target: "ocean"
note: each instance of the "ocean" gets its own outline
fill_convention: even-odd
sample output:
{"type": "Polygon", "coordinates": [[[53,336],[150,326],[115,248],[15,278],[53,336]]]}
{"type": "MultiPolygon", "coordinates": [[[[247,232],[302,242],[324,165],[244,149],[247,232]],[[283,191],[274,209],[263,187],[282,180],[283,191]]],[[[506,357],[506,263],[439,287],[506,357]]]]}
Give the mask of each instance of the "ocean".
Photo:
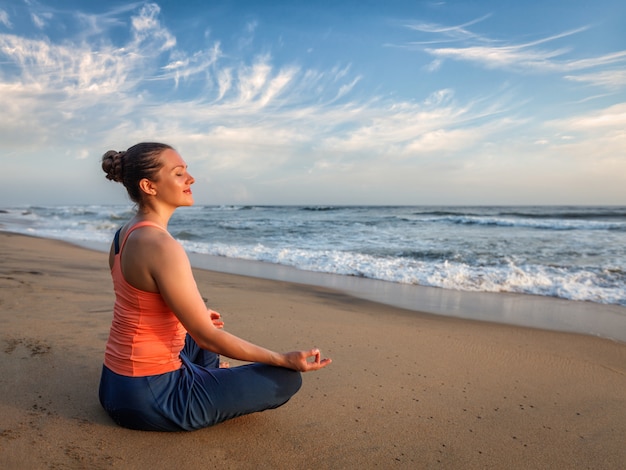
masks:
{"type": "MultiPolygon", "coordinates": [[[[180,207],[170,221],[169,231],[186,249],[194,266],[213,270],[329,287],[363,298],[407,309],[471,319],[596,335],[626,342],[626,207],[547,206],[238,206],[180,207]]],[[[74,205],[66,206],[0,207],[0,230],[66,241],[107,252],[115,230],[133,215],[132,205],[74,205]]]]}
{"type": "MultiPolygon", "coordinates": [[[[177,210],[170,222],[169,230],[184,246],[189,253],[255,261],[290,266],[299,270],[367,278],[402,284],[426,286],[459,291],[521,293],[580,301],[626,306],[626,207],[548,206],[515,207],[407,206],[195,206],[177,210]]],[[[0,214],[0,226],[5,230],[80,243],[101,244],[106,249],[117,228],[132,216],[132,206],[76,205],[61,206],[5,207],[0,214]]]]}

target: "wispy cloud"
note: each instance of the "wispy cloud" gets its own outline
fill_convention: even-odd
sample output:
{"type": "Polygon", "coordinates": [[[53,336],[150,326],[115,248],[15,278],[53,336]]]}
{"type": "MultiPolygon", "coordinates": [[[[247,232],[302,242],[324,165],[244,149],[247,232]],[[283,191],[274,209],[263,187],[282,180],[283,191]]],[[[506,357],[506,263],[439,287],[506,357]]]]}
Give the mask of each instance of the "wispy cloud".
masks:
{"type": "Polygon", "coordinates": [[[434,23],[416,22],[407,24],[406,27],[413,30],[425,33],[438,34],[454,40],[482,39],[482,37],[466,28],[481,22],[491,17],[491,13],[478,18],[472,20],[460,25],[447,26],[434,23]]]}
{"type": "Polygon", "coordinates": [[[44,19],[41,15],[31,14],[31,19],[33,23],[37,28],[42,29],[45,27],[46,23],[44,19]]]}
{"type": "Polygon", "coordinates": [[[588,189],[595,186],[597,194],[613,194],[616,201],[622,201],[625,195],[624,184],[624,176],[626,172],[626,103],[620,103],[601,109],[578,114],[567,118],[553,120],[545,123],[544,127],[547,132],[552,133],[549,142],[547,153],[553,160],[564,162],[561,168],[570,171],[574,169],[579,173],[578,180],[588,189]]]}
{"type": "Polygon", "coordinates": [[[581,61],[571,61],[557,62],[553,60],[568,53],[569,49],[565,48],[551,49],[538,49],[537,46],[583,31],[584,27],[579,29],[521,44],[491,45],[470,45],[454,48],[450,47],[438,48],[425,48],[426,52],[436,57],[454,59],[478,63],[488,68],[508,68],[523,71],[531,70],[546,71],[570,70],[574,67],[586,67],[581,61]]]}
{"type": "Polygon", "coordinates": [[[12,28],[12,25],[10,21],[9,16],[7,12],[3,10],[0,10],[0,24],[2,24],[8,28],[12,28]]]}
{"type": "MultiPolygon", "coordinates": [[[[2,75],[3,82],[12,79],[21,84],[36,84],[42,91],[42,95],[53,93],[88,96],[127,91],[146,77],[146,70],[142,67],[148,58],[174,47],[175,39],[167,30],[160,25],[157,18],[160,9],[155,5],[145,5],[132,20],[131,34],[133,38],[130,43],[120,47],[114,46],[103,36],[97,44],[91,44],[83,41],[82,34],[76,42],[55,43],[46,37],[33,39],[11,34],[0,34],[0,52],[12,65],[2,75]]],[[[91,26],[98,23],[97,17],[92,16],[87,25],[91,26]]],[[[80,15],[80,19],[86,19],[85,15],[80,15]]]]}
{"type": "Polygon", "coordinates": [[[602,87],[612,90],[616,90],[626,88],[626,70],[622,69],[618,69],[616,70],[608,70],[586,74],[574,75],[566,75],[565,78],[572,81],[587,83],[591,85],[602,87]]]}
{"type": "Polygon", "coordinates": [[[425,51],[434,56],[441,58],[454,59],[477,63],[483,65],[488,68],[506,68],[515,69],[521,71],[555,69],[557,65],[550,60],[567,52],[565,49],[549,50],[530,50],[524,45],[517,46],[496,46],[498,47],[475,46],[456,48],[426,48],[425,51]]]}
{"type": "Polygon", "coordinates": [[[181,80],[187,80],[196,75],[201,74],[207,74],[207,71],[218,61],[222,53],[218,42],[208,49],[199,51],[190,56],[186,54],[180,54],[177,50],[172,53],[170,62],[162,67],[164,73],[160,75],[160,79],[167,80],[173,80],[177,88],[181,80]]]}
{"type": "MultiPolygon", "coordinates": [[[[594,132],[599,129],[619,133],[626,139],[626,103],[619,103],[609,107],[564,119],[554,120],[547,123],[547,125],[559,128],[565,131],[573,131],[594,132]]],[[[623,148],[622,155],[626,155],[626,146],[623,148]]]]}
{"type": "MultiPolygon", "coordinates": [[[[219,41],[193,53],[178,48],[175,35],[161,24],[159,6],[147,3],[133,9],[128,43],[113,45],[108,38],[108,28],[119,28],[121,23],[111,11],[103,15],[81,16],[82,24],[101,35],[87,42],[80,31],[75,42],[55,43],[46,38],[29,39],[15,35],[0,34],[0,53],[13,64],[11,73],[2,72],[1,86],[12,91],[8,104],[13,110],[10,121],[29,125],[23,127],[39,141],[57,142],[97,140],[142,139],[151,134],[180,144],[195,158],[210,163],[213,169],[238,168],[244,175],[264,171],[270,154],[275,164],[294,165],[311,168],[349,168],[348,162],[374,158],[379,153],[395,159],[409,159],[438,152],[442,154],[471,144],[492,131],[486,122],[499,111],[493,105],[456,103],[451,89],[437,91],[417,103],[383,100],[374,96],[364,102],[350,97],[363,78],[351,72],[350,65],[339,65],[327,70],[306,69],[295,65],[275,66],[270,54],[257,55],[251,62],[234,61],[224,53],[219,41]],[[155,101],[151,89],[170,84],[167,101],[155,101]],[[178,90],[182,82],[197,79],[194,89],[178,90]],[[58,128],[73,125],[76,131],[73,135],[59,134],[58,128]],[[259,161],[257,152],[262,152],[265,157],[259,161]]],[[[482,19],[445,30],[445,34],[464,35],[465,27],[482,19]]],[[[242,37],[249,38],[259,25],[251,21],[242,32],[242,37]]],[[[6,117],[0,119],[3,130],[18,131],[6,117]]]]}
{"type": "Polygon", "coordinates": [[[158,16],[160,12],[160,8],[155,4],[147,4],[142,7],[139,15],[133,16],[132,21],[132,27],[135,44],[148,43],[157,47],[158,50],[165,51],[173,48],[176,44],[176,39],[167,29],[161,26],[158,16]]]}
{"type": "MultiPolygon", "coordinates": [[[[603,112],[582,114],[575,120],[552,121],[550,126],[523,127],[532,119],[522,115],[523,99],[512,100],[503,89],[471,94],[447,84],[418,89],[411,98],[383,92],[379,95],[362,90],[370,79],[348,61],[324,68],[307,67],[296,57],[293,62],[277,63],[268,48],[254,55],[254,36],[264,25],[252,20],[225,42],[207,36],[197,49],[183,49],[183,40],[165,25],[158,5],[139,3],[98,14],[53,11],[49,22],[32,36],[0,31],[0,88],[4,112],[0,114],[0,141],[5,155],[31,152],[42,162],[41,147],[79,160],[112,146],[120,148],[148,138],[173,143],[189,161],[197,179],[211,180],[210,190],[250,197],[279,182],[300,194],[300,186],[309,188],[310,195],[319,190],[315,182],[324,182],[327,189],[358,181],[365,188],[373,188],[384,178],[394,181],[402,179],[407,188],[415,188],[414,177],[427,189],[438,189],[437,173],[445,170],[447,185],[461,187],[471,173],[476,187],[482,187],[482,173],[500,176],[508,171],[512,182],[523,163],[511,164],[515,152],[533,154],[539,146],[557,153],[591,147],[595,138],[606,138],[615,145],[624,143],[619,138],[622,108],[607,108],[603,112]],[[52,23],[72,23],[73,34],[57,41],[54,34],[45,34],[52,23]],[[500,138],[522,128],[533,146],[500,138]],[[572,135],[571,140],[556,139],[554,135],[572,135]],[[250,49],[240,55],[237,48],[244,45],[250,49]],[[241,179],[246,179],[247,191],[241,189],[241,179]]],[[[565,74],[568,80],[603,86],[623,87],[625,78],[618,66],[623,63],[624,51],[582,59],[570,59],[566,48],[551,48],[547,45],[576,31],[521,44],[498,42],[471,32],[471,27],[489,19],[488,15],[460,25],[449,27],[423,23],[413,24],[412,30],[445,41],[459,41],[459,47],[429,47],[424,50],[433,57],[426,70],[437,72],[447,60],[464,60],[495,68],[531,67],[565,74]],[[593,68],[612,67],[613,71],[593,68]]],[[[0,13],[0,23],[10,28],[11,18],[0,13]]],[[[44,17],[35,4],[30,4],[34,14],[44,17]]]]}
{"type": "Polygon", "coordinates": [[[423,69],[429,72],[434,72],[440,69],[443,63],[443,59],[436,59],[431,62],[423,67],[423,69]]]}
{"type": "MultiPolygon", "coordinates": [[[[523,73],[559,73],[563,74],[626,63],[626,50],[584,58],[570,58],[573,52],[571,47],[548,48],[547,44],[587,31],[590,26],[585,26],[535,40],[516,44],[490,38],[470,32],[467,27],[484,20],[488,16],[457,26],[446,26],[430,24],[415,24],[408,27],[419,32],[437,36],[437,39],[421,42],[410,42],[411,46],[421,45],[424,51],[437,58],[425,67],[427,71],[438,71],[443,59],[455,60],[475,63],[489,69],[505,69],[523,73]],[[440,42],[444,43],[452,41],[460,43],[459,47],[429,47],[440,42]]],[[[584,75],[576,76],[569,75],[565,78],[615,89],[623,86],[623,80],[619,72],[607,71],[599,71],[584,75]]]]}

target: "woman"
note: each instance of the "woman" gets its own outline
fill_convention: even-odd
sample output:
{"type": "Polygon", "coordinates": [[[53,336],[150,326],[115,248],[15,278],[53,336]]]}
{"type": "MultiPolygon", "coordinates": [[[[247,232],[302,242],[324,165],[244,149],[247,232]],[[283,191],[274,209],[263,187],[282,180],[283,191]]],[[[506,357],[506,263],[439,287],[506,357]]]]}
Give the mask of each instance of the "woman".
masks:
{"type": "Polygon", "coordinates": [[[177,207],[193,205],[191,186],[194,181],[180,155],[170,145],[155,143],[140,143],[123,152],[109,151],[102,157],[102,167],[110,180],[123,183],[138,208],[136,215],[118,231],[112,244],[109,259],[116,297],[113,320],[106,348],[99,393],[101,405],[119,425],[134,429],[169,431],[192,430],[212,425],[237,416],[278,407],[288,401],[301,387],[301,372],[317,370],[330,364],[331,359],[321,359],[319,349],[278,353],[250,343],[224,331],[220,313],[207,309],[196,285],[188,258],[183,248],[167,231],[168,221],[177,207]],[[235,368],[220,368],[219,355],[253,363],[235,368]]]}

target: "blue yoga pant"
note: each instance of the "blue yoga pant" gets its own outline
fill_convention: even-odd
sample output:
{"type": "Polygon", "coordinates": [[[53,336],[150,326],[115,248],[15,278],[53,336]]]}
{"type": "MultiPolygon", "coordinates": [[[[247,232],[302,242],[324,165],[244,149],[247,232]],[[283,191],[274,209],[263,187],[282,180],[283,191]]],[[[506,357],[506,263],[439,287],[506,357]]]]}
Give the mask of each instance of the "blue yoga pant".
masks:
{"type": "Polygon", "coordinates": [[[219,355],[202,349],[188,334],[184,348],[180,355],[182,362],[181,368],[175,371],[153,376],[131,377],[120,375],[103,366],[99,392],[100,403],[117,424],[127,428],[150,431],[171,431],[194,430],[213,425],[238,416],[279,407],[288,401],[301,388],[302,380],[299,372],[284,368],[255,363],[231,368],[219,368],[219,355]]]}

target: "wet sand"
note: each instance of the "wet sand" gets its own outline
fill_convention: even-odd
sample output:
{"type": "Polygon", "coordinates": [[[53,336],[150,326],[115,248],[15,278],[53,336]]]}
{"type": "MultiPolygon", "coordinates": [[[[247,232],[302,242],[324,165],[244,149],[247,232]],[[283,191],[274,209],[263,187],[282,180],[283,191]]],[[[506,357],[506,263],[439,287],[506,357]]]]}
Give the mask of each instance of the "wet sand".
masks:
{"type": "Polygon", "coordinates": [[[0,468],[358,468],[622,468],[626,458],[626,344],[597,337],[431,315],[365,300],[329,288],[195,269],[199,287],[210,306],[223,314],[227,330],[275,350],[286,350],[317,346],[335,362],[326,369],[305,375],[303,389],[283,408],[240,418],[192,433],[147,433],[118,428],[98,404],[97,389],[104,347],[110,323],[113,294],[105,254],[60,242],[0,232],[0,468]]]}

